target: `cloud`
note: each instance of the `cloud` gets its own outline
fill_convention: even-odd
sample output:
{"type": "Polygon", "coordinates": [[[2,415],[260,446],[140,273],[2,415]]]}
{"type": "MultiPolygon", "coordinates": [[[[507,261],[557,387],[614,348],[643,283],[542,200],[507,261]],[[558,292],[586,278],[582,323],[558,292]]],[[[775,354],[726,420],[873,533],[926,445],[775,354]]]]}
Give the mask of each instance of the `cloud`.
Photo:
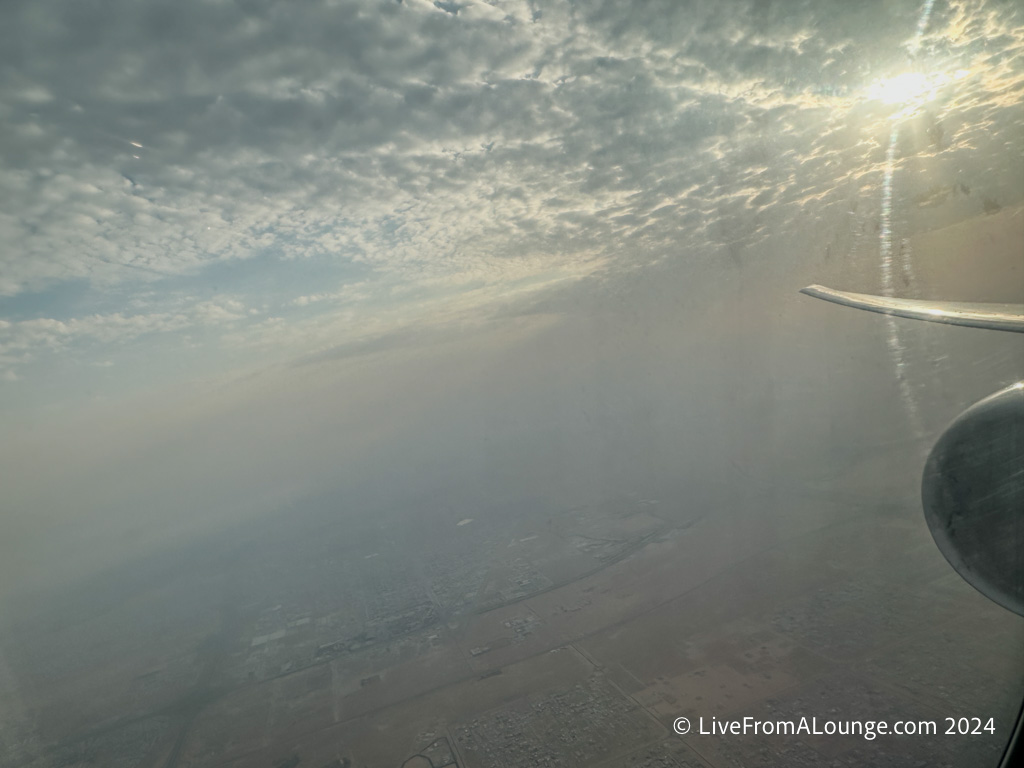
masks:
{"type": "Polygon", "coordinates": [[[291,303],[295,306],[303,307],[323,302],[356,301],[367,300],[370,295],[367,290],[368,284],[364,281],[344,285],[340,290],[329,292],[321,292],[313,294],[303,295],[293,299],[291,303]]]}
{"type": "MultiPolygon", "coordinates": [[[[930,104],[931,120],[948,127],[942,149],[905,135],[905,155],[954,163],[969,175],[982,176],[977,160],[1017,135],[1023,44],[1019,11],[1011,5],[939,4],[913,61],[907,47],[921,11],[917,3],[827,3],[796,9],[781,4],[644,2],[361,3],[354,0],[264,7],[196,2],[112,3],[96,8],[45,2],[8,3],[0,37],[0,113],[7,126],[0,170],[0,295],[19,298],[68,284],[93,292],[105,320],[80,318],[64,328],[37,320],[17,332],[51,349],[76,337],[105,341],[158,331],[180,331],[193,322],[235,323],[234,340],[280,332],[280,324],[251,309],[264,303],[337,312],[359,297],[337,289],[356,281],[378,311],[402,316],[401,304],[422,285],[446,297],[492,285],[494,299],[523,279],[544,286],[548,274],[620,269],[703,252],[737,254],[841,208],[874,205],[894,109],[865,98],[869,83],[915,65],[968,71],[930,104]],[[179,291],[191,296],[214,280],[243,295],[249,320],[226,304],[132,315],[138,296],[179,291]],[[289,278],[250,294],[262,273],[289,278]]],[[[990,197],[1011,195],[1020,160],[1012,157],[1001,172],[987,177],[990,197]]],[[[274,308],[283,323],[299,322],[274,308]]],[[[422,313],[410,305],[405,322],[422,313]]]]}
{"type": "Polygon", "coordinates": [[[219,301],[205,301],[195,303],[185,311],[127,315],[122,313],[98,314],[63,321],[50,318],[41,318],[2,323],[0,327],[0,361],[11,360],[28,361],[44,351],[58,352],[76,344],[87,342],[98,342],[104,344],[118,344],[151,334],[163,334],[199,327],[225,327],[245,316],[245,306],[233,298],[219,301]]]}

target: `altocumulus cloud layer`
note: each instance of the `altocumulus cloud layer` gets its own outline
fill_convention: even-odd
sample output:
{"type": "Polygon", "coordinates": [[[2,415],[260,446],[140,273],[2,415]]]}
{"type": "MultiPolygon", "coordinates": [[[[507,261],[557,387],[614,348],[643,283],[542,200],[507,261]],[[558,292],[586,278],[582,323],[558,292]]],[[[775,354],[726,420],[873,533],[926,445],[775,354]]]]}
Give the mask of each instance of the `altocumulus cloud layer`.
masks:
{"type": "Polygon", "coordinates": [[[113,366],[118,346],[139,338],[166,354],[194,348],[241,361],[309,356],[432,324],[479,322],[503,306],[589,275],[609,276],[669,258],[747,258],[760,242],[856,204],[876,207],[893,118],[905,120],[898,155],[923,201],[950,196],[937,179],[957,178],[1003,202],[1014,202],[1024,81],[1022,12],[1016,2],[937,2],[917,42],[913,42],[923,6],[915,2],[435,2],[117,2],[6,2],[0,14],[0,196],[0,374],[13,387],[69,366],[113,366]],[[909,70],[929,74],[932,89],[918,109],[872,97],[871,85],[909,70]],[[993,150],[1007,160],[992,168],[993,150]]]}

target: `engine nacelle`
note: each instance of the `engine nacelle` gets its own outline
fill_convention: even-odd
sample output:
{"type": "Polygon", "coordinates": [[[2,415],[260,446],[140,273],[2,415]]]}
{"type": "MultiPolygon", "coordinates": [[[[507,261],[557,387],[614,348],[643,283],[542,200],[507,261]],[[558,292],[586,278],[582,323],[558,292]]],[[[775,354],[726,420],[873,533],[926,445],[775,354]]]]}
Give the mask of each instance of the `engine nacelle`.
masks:
{"type": "Polygon", "coordinates": [[[1024,617],[1024,382],[1020,382],[983,399],[963,412],[942,435],[930,453],[922,479],[922,499],[926,520],[937,546],[949,562],[966,581],[992,600],[1024,617]]]}

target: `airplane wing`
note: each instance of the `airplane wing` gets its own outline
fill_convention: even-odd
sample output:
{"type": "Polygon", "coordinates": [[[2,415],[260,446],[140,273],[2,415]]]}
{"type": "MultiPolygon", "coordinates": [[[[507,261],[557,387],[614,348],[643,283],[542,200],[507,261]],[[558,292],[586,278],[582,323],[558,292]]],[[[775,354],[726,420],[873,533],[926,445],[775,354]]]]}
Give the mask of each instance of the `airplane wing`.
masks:
{"type": "Polygon", "coordinates": [[[964,303],[894,298],[841,291],[818,285],[811,285],[801,289],[801,293],[831,302],[873,312],[907,318],[964,326],[1024,333],[1024,305],[1016,304],[964,303]]]}

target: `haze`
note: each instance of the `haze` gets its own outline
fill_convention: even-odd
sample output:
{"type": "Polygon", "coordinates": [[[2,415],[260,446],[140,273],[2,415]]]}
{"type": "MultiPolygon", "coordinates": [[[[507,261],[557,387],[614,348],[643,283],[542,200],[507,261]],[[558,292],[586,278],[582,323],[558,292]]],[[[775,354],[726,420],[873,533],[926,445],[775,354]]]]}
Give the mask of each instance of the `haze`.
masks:
{"type": "MultiPolygon", "coordinates": [[[[944,426],[970,403],[1023,376],[1024,342],[1012,336],[877,318],[812,301],[796,292],[811,282],[859,291],[967,301],[1024,302],[1024,109],[1024,17],[1018,3],[523,2],[67,3],[6,2],[0,17],[0,471],[0,605],[12,638],[0,682],[12,699],[0,735],[0,764],[54,766],[60,746],[148,711],[170,719],[139,765],[270,765],[289,756],[294,733],[261,746],[210,746],[194,733],[208,711],[176,703],[190,688],[179,680],[156,698],[116,702],[58,728],[79,692],[54,705],[25,628],[40,620],[67,643],[78,620],[137,601],[143,615],[180,587],[182,648],[221,638],[223,655],[203,656],[202,697],[244,680],[240,649],[276,642],[254,617],[288,601],[255,584],[261,558],[280,563],[296,594],[320,588],[391,595],[375,578],[313,572],[317,542],[394,562],[468,556],[501,563],[512,541],[605,534],[630,546],[605,558],[682,592],[748,556],[790,546],[803,589],[812,590],[832,557],[826,545],[793,542],[864,514],[904,531],[918,560],[876,546],[866,523],[844,561],[872,597],[905,573],[928,574],[999,626],[996,656],[1002,709],[1019,700],[1024,671],[1009,651],[1024,629],[945,574],[916,506],[922,458],[944,426]],[[617,528],[611,507],[645,515],[617,528]],[[232,618],[208,618],[229,602],[232,618]]],[[[440,624],[470,657],[476,611],[508,598],[552,590],[589,572],[552,544],[518,596],[482,572],[463,573],[465,605],[433,586],[440,624]]],[[[328,756],[393,766],[415,753],[413,735],[393,752],[302,746],[303,767],[328,756]]],[[[143,652],[144,621],[128,611],[124,657],[143,652]]],[[[156,646],[124,679],[170,665],[156,646]]],[[[635,616],[625,609],[578,631],[581,637],[635,616]]],[[[614,633],[582,651],[618,658],[614,633]]],[[[466,766],[499,764],[466,746],[466,766]]],[[[335,658],[333,701],[348,701],[335,658]]],[[[307,642],[312,650],[336,639],[326,630],[307,642]]],[[[630,599],[668,600],[636,587],[630,599]]],[[[369,725],[347,743],[371,744],[369,725]]],[[[319,619],[308,605],[288,620],[319,619]]],[[[103,687],[99,673],[78,692],[103,687]]]]}

